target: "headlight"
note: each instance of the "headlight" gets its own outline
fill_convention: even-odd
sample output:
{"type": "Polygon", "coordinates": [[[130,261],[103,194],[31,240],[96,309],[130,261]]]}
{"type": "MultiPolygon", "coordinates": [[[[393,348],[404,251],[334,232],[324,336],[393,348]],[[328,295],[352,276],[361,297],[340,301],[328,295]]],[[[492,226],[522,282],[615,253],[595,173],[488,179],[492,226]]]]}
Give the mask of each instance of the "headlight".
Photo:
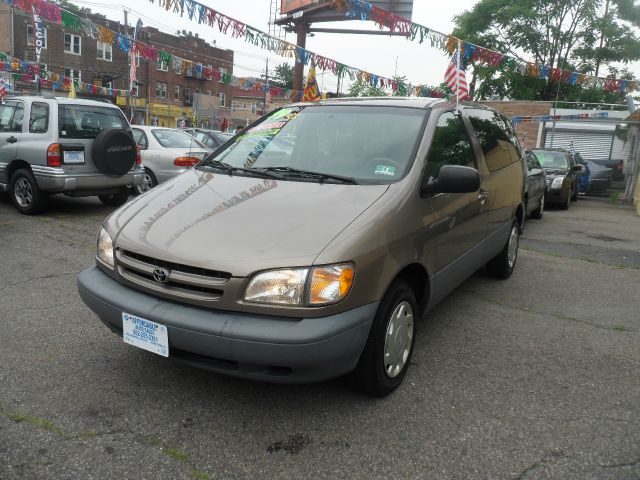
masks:
{"type": "Polygon", "coordinates": [[[557,177],[555,178],[554,178],[551,184],[551,188],[553,189],[557,189],[562,187],[564,179],[564,177],[557,177]]]}
{"type": "Polygon", "coordinates": [[[354,270],[351,264],[334,265],[310,268],[290,269],[280,269],[259,273],[252,278],[245,292],[244,300],[249,302],[296,306],[320,306],[338,302],[345,298],[352,286],[354,275],[354,270]]]}
{"type": "Polygon", "coordinates": [[[114,268],[114,264],[113,243],[111,237],[106,230],[102,227],[99,233],[97,243],[97,257],[100,262],[112,269],[114,268]]]}

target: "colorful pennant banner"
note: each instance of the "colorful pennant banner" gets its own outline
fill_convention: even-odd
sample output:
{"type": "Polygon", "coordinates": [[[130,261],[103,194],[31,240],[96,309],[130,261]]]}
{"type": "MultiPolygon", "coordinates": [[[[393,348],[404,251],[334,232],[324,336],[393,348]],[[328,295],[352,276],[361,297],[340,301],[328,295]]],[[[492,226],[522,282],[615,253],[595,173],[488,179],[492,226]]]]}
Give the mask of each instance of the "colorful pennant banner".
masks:
{"type": "Polygon", "coordinates": [[[512,122],[516,125],[520,123],[545,122],[552,121],[570,121],[592,119],[604,119],[608,118],[608,112],[598,112],[596,113],[570,114],[568,115],[553,115],[531,116],[515,116],[511,118],[512,122]]]}
{"type": "Polygon", "coordinates": [[[580,85],[590,88],[599,87],[608,92],[616,92],[625,93],[636,90],[640,90],[640,81],[590,76],[576,72],[567,71],[527,61],[492,50],[434,30],[406,19],[392,12],[384,10],[368,2],[360,0],[332,0],[332,7],[349,18],[374,21],[380,29],[387,28],[392,32],[405,33],[408,39],[419,43],[430,42],[431,46],[440,49],[445,49],[452,55],[456,50],[459,41],[462,45],[462,51],[464,59],[475,64],[482,64],[497,68],[507,59],[517,62],[521,74],[540,78],[555,82],[562,82],[573,85],[580,85]]]}

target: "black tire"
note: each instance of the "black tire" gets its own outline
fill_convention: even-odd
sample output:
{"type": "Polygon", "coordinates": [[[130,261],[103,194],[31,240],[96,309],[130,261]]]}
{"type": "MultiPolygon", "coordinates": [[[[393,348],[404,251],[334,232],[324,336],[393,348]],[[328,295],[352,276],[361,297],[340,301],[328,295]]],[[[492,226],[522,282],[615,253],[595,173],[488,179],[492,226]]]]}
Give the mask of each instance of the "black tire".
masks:
{"type": "Polygon", "coordinates": [[[143,175],[143,180],[142,184],[131,187],[133,192],[136,196],[144,194],[145,193],[155,187],[158,183],[156,178],[154,174],[149,170],[145,168],[145,171],[143,175]]]}
{"type": "Polygon", "coordinates": [[[9,192],[12,201],[19,212],[26,215],[33,215],[42,212],[46,207],[48,199],[47,193],[40,189],[32,172],[27,169],[19,169],[11,176],[9,192]]]}
{"type": "Polygon", "coordinates": [[[98,195],[99,200],[106,206],[118,207],[126,203],[129,197],[130,192],[128,187],[120,187],[118,193],[114,194],[102,195],[98,195]]]}
{"type": "Polygon", "coordinates": [[[92,159],[99,171],[108,175],[121,176],[125,174],[131,170],[135,164],[137,153],[137,146],[130,132],[122,129],[110,129],[101,131],[97,136],[93,143],[92,150],[92,159]]]}
{"type": "Polygon", "coordinates": [[[531,212],[530,217],[533,219],[540,219],[543,217],[545,205],[545,195],[543,194],[540,200],[540,204],[539,207],[531,212]]]}
{"type": "Polygon", "coordinates": [[[567,194],[566,201],[559,205],[562,210],[568,210],[570,206],[571,200],[571,192],[570,190],[567,194]]]}
{"type": "MultiPolygon", "coordinates": [[[[375,397],[382,397],[391,393],[401,384],[412,359],[416,335],[416,325],[419,315],[415,293],[405,280],[396,280],[389,288],[383,298],[377,311],[364,349],[353,375],[360,387],[367,393],[375,397]],[[403,332],[411,330],[410,347],[401,369],[397,371],[390,367],[391,375],[387,373],[387,368],[385,354],[385,347],[388,329],[392,319],[392,314],[398,313],[397,317],[401,323],[409,321],[409,317],[402,312],[407,312],[411,314],[411,328],[403,328],[395,330],[403,332]],[[411,312],[407,311],[407,306],[411,308],[411,312]]],[[[399,348],[406,351],[407,341],[407,336],[398,337],[399,348]]]]}
{"type": "Polygon", "coordinates": [[[572,201],[577,201],[579,196],[579,187],[574,191],[572,191],[571,198],[572,201]]]}
{"type": "Polygon", "coordinates": [[[518,220],[515,220],[512,224],[509,235],[509,237],[502,251],[495,257],[486,264],[487,272],[493,277],[501,279],[505,279],[511,276],[516,264],[519,244],[519,238],[520,234],[519,229],[518,220]],[[510,248],[515,240],[515,256],[510,259],[510,248]]]}

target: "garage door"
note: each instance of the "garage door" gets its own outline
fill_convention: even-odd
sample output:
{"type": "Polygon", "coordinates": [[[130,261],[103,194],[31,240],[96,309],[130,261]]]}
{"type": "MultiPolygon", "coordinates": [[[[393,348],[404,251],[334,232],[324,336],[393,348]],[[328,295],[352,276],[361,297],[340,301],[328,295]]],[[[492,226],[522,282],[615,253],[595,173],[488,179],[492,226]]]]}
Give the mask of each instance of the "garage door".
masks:
{"type": "MultiPolygon", "coordinates": [[[[556,129],[553,139],[553,148],[564,148],[569,149],[572,141],[575,150],[581,154],[584,159],[609,159],[611,151],[613,136],[610,132],[605,133],[601,132],[581,132],[562,130],[556,129]]],[[[551,148],[552,133],[551,129],[547,129],[546,133],[545,144],[545,148],[551,148]]]]}

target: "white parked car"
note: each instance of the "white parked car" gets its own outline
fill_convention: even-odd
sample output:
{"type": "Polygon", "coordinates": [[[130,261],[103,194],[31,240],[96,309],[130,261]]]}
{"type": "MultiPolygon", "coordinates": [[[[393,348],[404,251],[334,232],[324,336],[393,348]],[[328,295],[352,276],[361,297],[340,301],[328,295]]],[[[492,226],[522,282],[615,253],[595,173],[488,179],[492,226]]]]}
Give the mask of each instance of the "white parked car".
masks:
{"type": "Polygon", "coordinates": [[[144,178],[140,185],[133,187],[134,193],[139,194],[144,193],[158,184],[169,180],[191,168],[212,151],[192,136],[180,130],[167,128],[147,126],[133,126],[132,130],[134,139],[141,149],[142,164],[145,169],[144,178]]]}

